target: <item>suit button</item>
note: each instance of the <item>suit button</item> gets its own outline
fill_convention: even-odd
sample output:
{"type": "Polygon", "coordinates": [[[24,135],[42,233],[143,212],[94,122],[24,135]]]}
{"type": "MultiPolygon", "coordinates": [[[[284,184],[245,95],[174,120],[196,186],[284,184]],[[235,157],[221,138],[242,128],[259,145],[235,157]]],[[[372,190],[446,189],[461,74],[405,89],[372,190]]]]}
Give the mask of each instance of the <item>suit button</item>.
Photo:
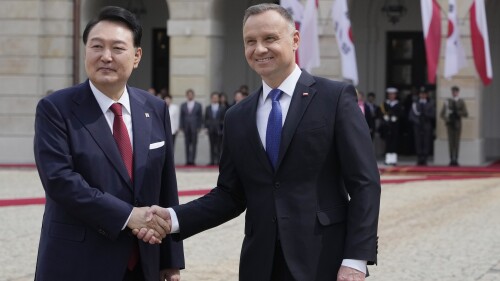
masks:
{"type": "Polygon", "coordinates": [[[275,223],[277,219],[275,215],[272,219],[272,222],[275,223]]]}
{"type": "Polygon", "coordinates": [[[274,185],[275,188],[278,189],[280,188],[280,183],[278,182],[277,181],[274,185]]]}

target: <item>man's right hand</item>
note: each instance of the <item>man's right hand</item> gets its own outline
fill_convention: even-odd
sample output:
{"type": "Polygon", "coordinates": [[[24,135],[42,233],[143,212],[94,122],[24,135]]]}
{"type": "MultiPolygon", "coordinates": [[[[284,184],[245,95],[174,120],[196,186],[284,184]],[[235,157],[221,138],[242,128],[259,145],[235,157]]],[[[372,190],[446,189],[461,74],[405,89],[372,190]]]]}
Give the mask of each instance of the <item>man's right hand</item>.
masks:
{"type": "MultiPolygon", "coordinates": [[[[158,236],[154,229],[145,227],[137,227],[132,230],[132,233],[137,236],[138,239],[142,239],[144,242],[152,244],[157,244],[161,243],[161,239],[167,235],[162,236],[158,236]]],[[[172,226],[171,218],[169,211],[165,208],[154,205],[147,210],[146,215],[148,217],[156,217],[167,223],[168,227],[164,228],[166,230],[166,234],[170,234],[172,226]]]]}
{"type": "Polygon", "coordinates": [[[134,207],[129,221],[127,225],[133,232],[138,229],[143,230],[147,233],[149,238],[147,242],[150,240],[154,241],[156,243],[161,243],[161,239],[171,232],[171,223],[169,214],[167,219],[165,219],[160,216],[155,214],[156,212],[149,207],[134,207]]]}

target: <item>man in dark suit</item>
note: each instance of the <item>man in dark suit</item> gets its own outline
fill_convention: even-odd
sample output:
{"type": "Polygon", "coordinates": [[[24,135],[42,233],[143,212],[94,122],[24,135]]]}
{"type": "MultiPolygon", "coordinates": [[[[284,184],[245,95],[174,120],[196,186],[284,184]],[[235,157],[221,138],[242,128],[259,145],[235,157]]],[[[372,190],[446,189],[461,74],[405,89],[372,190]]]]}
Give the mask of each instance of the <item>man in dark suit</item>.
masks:
{"type": "Polygon", "coordinates": [[[222,131],[223,123],[225,112],[225,106],[219,103],[219,95],[216,91],[211,94],[211,104],[207,106],[205,112],[204,125],[207,130],[209,138],[210,148],[210,165],[218,165],[220,157],[222,141],[222,131]]]}
{"type": "Polygon", "coordinates": [[[464,100],[459,97],[460,88],[454,85],[451,89],[452,94],[452,98],[446,100],[443,106],[441,111],[440,116],[445,122],[447,129],[449,145],[450,162],[449,166],[459,166],[458,159],[461,133],[462,121],[461,123],[462,118],[466,118],[468,114],[467,108],[464,100]]]}
{"type": "MultiPolygon", "coordinates": [[[[176,239],[184,239],[234,218],[246,210],[245,235],[241,253],[239,277],[241,281],[260,280],[312,281],[327,280],[365,280],[366,264],[376,263],[377,250],[377,230],[381,189],[379,175],[367,124],[357,104],[355,90],[351,85],[312,76],[298,67],[295,62],[295,52],[299,46],[300,36],[289,13],[277,4],[261,4],[247,8],[243,22],[243,38],[247,62],[262,78],[263,86],[247,98],[229,109],[224,122],[223,149],[217,186],[210,193],[187,204],[167,209],[154,207],[154,211],[172,224],[176,239]]],[[[157,239],[146,230],[135,230],[139,238],[154,243],[157,239]]]]}
{"type": "Polygon", "coordinates": [[[434,101],[430,99],[426,88],[421,86],[419,93],[419,98],[412,103],[409,115],[410,122],[412,122],[414,131],[415,149],[417,156],[417,165],[422,166],[427,165],[427,159],[430,153],[431,149],[436,111],[434,101]]]}
{"type": "Polygon", "coordinates": [[[377,127],[377,121],[380,115],[380,108],[375,102],[375,97],[376,99],[375,93],[371,92],[370,91],[367,95],[367,99],[365,103],[367,109],[365,112],[365,116],[370,130],[370,134],[373,141],[375,134],[377,127]]]}
{"type": "Polygon", "coordinates": [[[169,225],[159,217],[152,217],[146,212],[153,203],[165,206],[178,205],[178,197],[172,151],[172,142],[169,115],[166,104],[149,93],[126,85],[128,78],[138,65],[142,55],[140,44],[142,28],[133,14],[119,7],[106,7],[86,26],[83,36],[85,47],[85,67],[89,80],[76,86],[58,91],[42,99],[37,106],[35,125],[34,154],[40,178],[46,193],[46,201],[39,246],[35,280],[46,281],[57,280],[94,281],[125,280],[144,280],[151,281],[164,280],[179,280],[179,269],[184,268],[183,245],[167,237],[161,245],[150,245],[138,240],[131,233],[130,229],[145,227],[151,229],[159,236],[166,235],[169,225]]]}
{"type": "Polygon", "coordinates": [[[195,93],[192,89],[188,89],[186,92],[187,101],[181,105],[180,118],[180,129],[184,132],[185,143],[186,165],[195,165],[198,134],[201,128],[202,124],[202,107],[200,103],[194,100],[195,93]]]}

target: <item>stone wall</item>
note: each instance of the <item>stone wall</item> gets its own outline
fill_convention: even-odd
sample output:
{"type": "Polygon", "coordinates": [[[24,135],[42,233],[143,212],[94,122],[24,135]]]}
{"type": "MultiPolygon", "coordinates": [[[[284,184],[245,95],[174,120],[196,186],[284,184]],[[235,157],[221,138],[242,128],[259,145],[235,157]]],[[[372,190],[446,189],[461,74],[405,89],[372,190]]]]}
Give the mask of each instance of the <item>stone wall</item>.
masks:
{"type": "Polygon", "coordinates": [[[21,0],[10,1],[0,1],[0,27],[0,85],[0,129],[0,163],[33,163],[33,129],[35,110],[37,102],[49,90],[58,89],[69,86],[72,80],[72,0],[39,0],[35,1],[21,0]]]}

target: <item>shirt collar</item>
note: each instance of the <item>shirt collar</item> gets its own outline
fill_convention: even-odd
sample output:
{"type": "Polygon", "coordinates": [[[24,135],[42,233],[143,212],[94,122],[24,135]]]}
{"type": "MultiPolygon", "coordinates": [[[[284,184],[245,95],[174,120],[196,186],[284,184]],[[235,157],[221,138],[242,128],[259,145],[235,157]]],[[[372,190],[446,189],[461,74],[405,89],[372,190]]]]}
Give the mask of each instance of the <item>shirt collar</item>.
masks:
{"type": "MultiPolygon", "coordinates": [[[[103,113],[106,113],[110,106],[116,102],[110,98],[103,93],[93,85],[91,81],[89,80],[90,87],[103,113]]],[[[128,114],[131,114],[130,105],[129,94],[126,86],[124,90],[124,91],[120,98],[117,102],[121,104],[122,104],[122,108],[125,109],[128,114]]]]}
{"type": "MultiPolygon", "coordinates": [[[[294,90],[302,72],[300,68],[296,65],[295,64],[295,68],[293,71],[278,87],[282,92],[291,97],[292,97],[294,90]]],[[[262,96],[264,101],[266,100],[272,88],[263,81],[262,80],[263,88],[263,96],[262,96]]]]}

